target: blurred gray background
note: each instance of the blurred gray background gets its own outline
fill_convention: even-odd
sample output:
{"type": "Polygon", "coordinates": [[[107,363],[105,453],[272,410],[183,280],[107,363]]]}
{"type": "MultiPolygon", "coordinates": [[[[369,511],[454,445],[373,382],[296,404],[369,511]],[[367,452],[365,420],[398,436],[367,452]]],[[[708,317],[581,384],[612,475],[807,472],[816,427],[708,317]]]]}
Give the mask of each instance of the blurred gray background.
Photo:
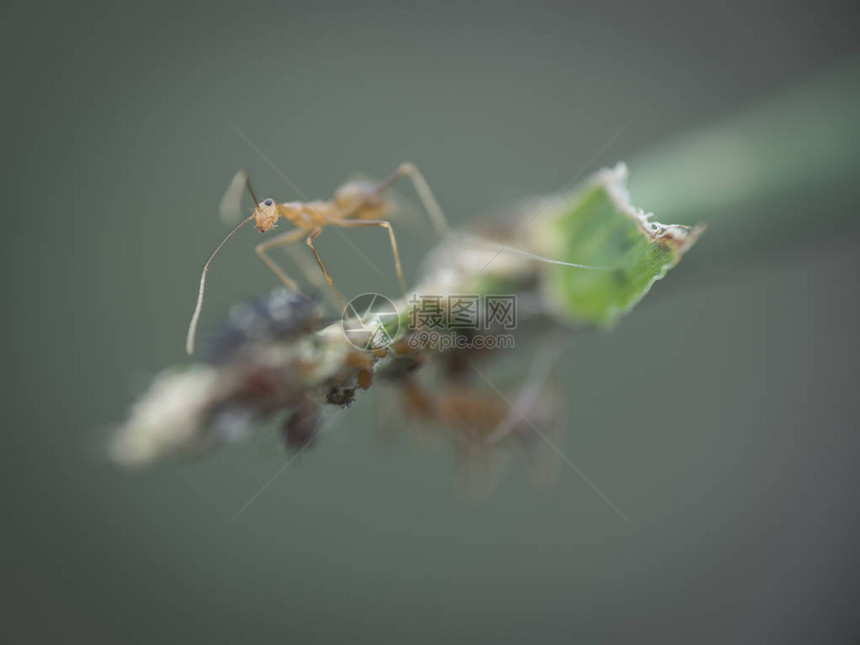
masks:
{"type": "MultiPolygon", "coordinates": [[[[536,489],[516,462],[487,501],[473,502],[456,485],[449,451],[425,452],[411,440],[383,446],[376,437],[377,390],[362,397],[331,432],[286,471],[234,523],[228,520],[286,462],[269,427],[257,441],[137,474],[117,470],[103,458],[107,437],[155,373],[184,358],[183,342],[202,264],[225,233],[216,205],[236,169],[248,168],[258,191],[285,201],[299,198],[237,131],[244,133],[305,196],[323,198],[355,171],[380,177],[408,159],[422,168],[451,220],[461,224],[530,195],[556,192],[623,127],[625,131],[585,170],[630,161],[635,203],[660,215],[660,204],[636,201],[634,161],[656,145],[753,107],[844,66],[857,54],[858,12],[849,3],[759,3],[494,3],[485,5],[362,3],[11,4],[2,10],[4,196],[8,199],[4,224],[3,547],[4,641],[29,642],[79,638],[92,642],[263,641],[437,642],[460,637],[475,642],[853,642],[860,635],[857,471],[858,228],[833,224],[832,214],[856,212],[860,199],[851,181],[829,202],[814,192],[799,196],[792,211],[817,224],[799,236],[763,203],[712,229],[677,269],[612,334],[577,334],[563,357],[562,380],[568,402],[565,452],[633,522],[624,523],[573,471],[564,468],[554,489],[536,489]],[[747,238],[743,221],[760,217],[775,234],[747,238]]],[[[257,234],[249,230],[230,246],[211,272],[203,333],[237,300],[267,291],[277,281],[252,254],[257,234]]],[[[337,234],[325,232],[318,245],[344,292],[397,291],[393,273],[386,284],[337,234]]],[[[433,238],[428,227],[408,217],[396,225],[409,277],[433,238]]],[[[354,230],[350,238],[366,253],[387,259],[384,235],[354,230]]]]}

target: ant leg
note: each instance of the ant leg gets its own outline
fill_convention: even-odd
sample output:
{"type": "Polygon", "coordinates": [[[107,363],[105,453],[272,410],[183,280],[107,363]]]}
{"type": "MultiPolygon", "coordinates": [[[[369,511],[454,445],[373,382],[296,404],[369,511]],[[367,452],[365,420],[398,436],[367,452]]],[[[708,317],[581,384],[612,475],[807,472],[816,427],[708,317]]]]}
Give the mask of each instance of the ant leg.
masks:
{"type": "Polygon", "coordinates": [[[534,409],[544,387],[549,380],[552,371],[564,350],[564,344],[559,333],[552,333],[541,342],[531,360],[527,376],[525,381],[526,385],[517,396],[515,403],[507,402],[509,407],[508,414],[486,438],[487,444],[496,444],[519,425],[523,423],[530,426],[531,422],[528,417],[534,409]]]}
{"type": "Polygon", "coordinates": [[[286,275],[283,271],[266,252],[269,249],[278,246],[285,246],[299,241],[306,233],[306,229],[296,229],[285,233],[256,246],[255,251],[260,259],[272,270],[287,287],[294,291],[301,293],[296,282],[286,275]]]}
{"type": "Polygon", "coordinates": [[[449,225],[425,178],[413,164],[407,162],[400,165],[397,170],[382,181],[374,188],[362,203],[380,195],[391,188],[398,180],[404,177],[409,177],[417,194],[423,206],[440,237],[446,237],[449,231],[449,225]]]}
{"type": "Polygon", "coordinates": [[[449,231],[449,225],[429,185],[420,171],[411,163],[407,162],[400,165],[397,172],[401,176],[405,175],[409,177],[418,196],[421,201],[423,206],[437,231],[440,237],[445,237],[449,231]]]}
{"type": "Polygon", "coordinates": [[[244,170],[239,170],[235,175],[223,196],[219,206],[219,218],[226,224],[233,225],[241,219],[241,199],[247,186],[251,185],[248,173],[244,170]]]}
{"type": "Polygon", "coordinates": [[[300,292],[294,280],[288,277],[283,271],[265,251],[276,246],[283,246],[285,251],[299,268],[311,284],[320,287],[321,283],[316,270],[305,256],[297,252],[291,245],[299,241],[306,231],[305,229],[295,229],[261,244],[256,247],[256,251],[261,260],[274,272],[285,285],[295,291],[300,292]]]}
{"type": "Polygon", "coordinates": [[[343,227],[385,227],[388,231],[392,251],[395,263],[395,267],[404,300],[406,297],[406,288],[395,236],[390,222],[383,220],[338,220],[337,225],[343,227]]]}
{"type": "Polygon", "coordinates": [[[297,247],[290,245],[284,247],[284,250],[294,263],[301,271],[310,284],[317,288],[320,292],[325,294],[325,297],[333,307],[338,307],[338,302],[332,292],[328,288],[321,274],[309,257],[297,247]]]}
{"type": "MultiPolygon", "coordinates": [[[[380,183],[371,194],[371,196],[379,195],[387,190],[402,177],[408,176],[412,182],[414,188],[437,231],[441,237],[446,237],[449,232],[449,226],[427,182],[417,167],[406,161],[391,175],[380,183]]],[[[508,244],[502,245],[492,241],[466,234],[460,234],[462,238],[498,251],[498,253],[504,253],[526,257],[540,262],[587,269],[600,270],[612,270],[611,267],[594,266],[552,259],[512,247],[508,244]]]]}
{"type": "Polygon", "coordinates": [[[306,238],[306,243],[313,253],[316,260],[329,286],[333,292],[341,306],[341,310],[345,311],[345,305],[340,295],[334,286],[332,280],[323,263],[320,256],[313,243],[313,240],[317,238],[322,232],[322,227],[315,227],[306,238]]]}

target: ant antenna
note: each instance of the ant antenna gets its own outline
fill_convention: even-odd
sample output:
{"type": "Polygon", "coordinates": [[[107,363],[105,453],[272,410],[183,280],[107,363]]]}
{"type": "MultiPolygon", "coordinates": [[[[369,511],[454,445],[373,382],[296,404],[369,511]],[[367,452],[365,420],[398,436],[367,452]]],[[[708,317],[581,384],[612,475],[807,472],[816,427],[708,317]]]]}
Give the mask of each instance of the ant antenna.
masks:
{"type": "Polygon", "coordinates": [[[508,244],[504,246],[493,241],[469,234],[460,232],[458,236],[478,246],[498,250],[497,254],[506,253],[523,257],[545,263],[571,267],[603,271],[612,271],[613,267],[587,265],[563,261],[550,258],[533,253],[513,247],[508,244]]]}
{"type": "MultiPolygon", "coordinates": [[[[253,212],[249,217],[241,221],[221,242],[210,257],[203,269],[200,282],[197,301],[188,330],[186,340],[186,352],[191,356],[194,352],[196,330],[202,309],[206,278],[210,265],[222,248],[246,223],[254,218],[253,212]]],[[[227,211],[234,210],[230,208],[232,200],[231,194],[235,193],[235,189],[243,183],[247,188],[254,202],[255,210],[259,203],[251,186],[249,175],[246,171],[240,170],[236,174],[222,200],[221,207],[222,220],[227,211]]],[[[235,211],[239,211],[239,203],[241,196],[237,197],[235,207],[235,211]]]]}
{"type": "Polygon", "coordinates": [[[245,184],[254,202],[254,207],[256,208],[260,202],[258,200],[252,188],[249,175],[245,171],[245,184]]]}
{"type": "Polygon", "coordinates": [[[206,287],[206,274],[209,270],[209,266],[229,239],[239,232],[239,229],[252,220],[255,216],[251,215],[243,220],[224,238],[203,268],[203,273],[200,277],[200,289],[197,293],[197,305],[194,309],[194,313],[191,317],[191,322],[188,326],[188,336],[185,337],[185,350],[189,356],[194,353],[194,337],[197,333],[197,323],[200,319],[200,312],[203,308],[203,292],[206,287]]]}
{"type": "Polygon", "coordinates": [[[205,265],[202,272],[197,301],[195,309],[188,329],[186,341],[186,352],[191,356],[194,352],[194,348],[196,329],[202,308],[205,286],[205,282],[208,270],[212,262],[222,248],[245,224],[253,219],[253,214],[245,219],[228,234],[215,250],[205,265]]]}

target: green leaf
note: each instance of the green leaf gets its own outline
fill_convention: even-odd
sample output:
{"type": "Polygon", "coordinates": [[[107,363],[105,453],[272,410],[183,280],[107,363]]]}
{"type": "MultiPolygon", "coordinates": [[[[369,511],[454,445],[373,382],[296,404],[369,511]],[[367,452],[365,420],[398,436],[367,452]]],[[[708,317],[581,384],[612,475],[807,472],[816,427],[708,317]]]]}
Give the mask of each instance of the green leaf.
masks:
{"type": "Polygon", "coordinates": [[[621,164],[614,169],[601,171],[582,189],[566,199],[561,205],[545,215],[540,227],[542,231],[540,244],[547,256],[597,268],[577,268],[555,265],[544,265],[546,295],[553,308],[572,321],[607,327],[615,322],[619,316],[628,311],[648,292],[654,282],[665,276],[697,239],[704,227],[667,226],[651,221],[649,215],[631,206],[625,189],[627,169],[621,164]]]}

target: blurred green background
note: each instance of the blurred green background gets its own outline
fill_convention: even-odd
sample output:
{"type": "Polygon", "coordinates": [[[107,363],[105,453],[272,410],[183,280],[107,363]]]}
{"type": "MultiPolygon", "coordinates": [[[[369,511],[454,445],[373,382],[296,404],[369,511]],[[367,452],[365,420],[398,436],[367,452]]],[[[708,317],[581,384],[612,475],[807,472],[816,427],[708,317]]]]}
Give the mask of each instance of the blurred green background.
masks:
{"type": "MultiPolygon", "coordinates": [[[[611,334],[576,334],[563,358],[562,380],[567,400],[565,452],[633,522],[628,526],[571,470],[564,468],[555,488],[540,491],[514,463],[491,498],[476,504],[457,488],[448,451],[426,452],[408,440],[386,447],[374,438],[379,391],[369,392],[234,522],[228,519],[285,463],[270,429],[255,442],[136,474],[117,470],[103,457],[109,432],[158,370],[184,360],[183,343],[202,264],[226,231],[216,216],[219,197],[237,168],[248,168],[258,191],[287,201],[299,197],[236,131],[237,127],[309,198],[324,198],[354,171],[381,177],[406,159],[422,168],[452,222],[463,223],[534,194],[555,193],[623,127],[624,131],[585,171],[627,160],[635,204],[661,216],[660,195],[673,195],[672,177],[636,192],[637,159],[648,173],[669,142],[836,74],[856,84],[857,6],[835,3],[573,3],[411,4],[34,3],[5,5],[2,17],[5,229],[4,236],[3,536],[4,640],[17,643],[79,638],[92,642],[261,641],[437,642],[460,637],[476,642],[851,642],[860,635],[857,464],[858,247],[856,166],[830,182],[800,187],[783,202],[735,203],[712,207],[711,229],[683,262],[611,334]]],[[[266,291],[276,280],[252,254],[257,234],[246,230],[211,270],[203,333],[236,301],[266,291]]],[[[344,293],[397,292],[394,274],[381,278],[337,234],[325,232],[318,245],[344,293]]],[[[433,236],[417,219],[395,220],[407,275],[412,277],[433,236]]],[[[349,237],[367,254],[387,259],[384,235],[354,230],[349,237]]],[[[812,154],[798,163],[814,172],[823,162],[812,154]]]]}

